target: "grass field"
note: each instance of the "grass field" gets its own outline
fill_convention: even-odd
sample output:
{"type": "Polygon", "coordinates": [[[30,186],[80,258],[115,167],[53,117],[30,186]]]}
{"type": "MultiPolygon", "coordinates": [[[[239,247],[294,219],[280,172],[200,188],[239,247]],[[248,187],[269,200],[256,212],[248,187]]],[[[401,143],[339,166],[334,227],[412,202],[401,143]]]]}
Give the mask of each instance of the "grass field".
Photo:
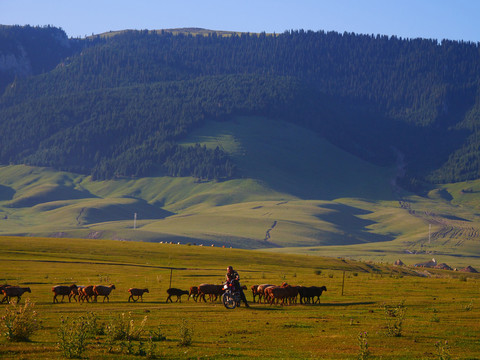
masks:
{"type": "MultiPolygon", "coordinates": [[[[1,337],[0,342],[0,359],[48,359],[63,358],[57,347],[61,318],[77,319],[90,313],[95,314],[101,323],[109,324],[124,313],[138,326],[147,315],[142,341],[147,345],[149,332],[160,328],[167,340],[156,342],[154,353],[159,359],[235,358],[304,359],[308,358],[355,359],[362,354],[357,335],[366,332],[371,359],[445,359],[447,354],[456,359],[480,359],[480,327],[479,278],[475,274],[435,271],[428,277],[420,277],[410,267],[395,267],[335,258],[285,254],[271,254],[257,251],[223,248],[104,240],[0,237],[0,262],[2,266],[0,282],[30,287],[32,291],[22,298],[22,305],[28,296],[34,303],[42,328],[33,335],[30,342],[12,343],[1,337]],[[228,264],[238,269],[244,285],[286,282],[297,285],[325,285],[328,289],[322,296],[321,304],[283,306],[277,305],[252,304],[250,309],[227,310],[219,303],[197,303],[184,297],[182,303],[165,304],[166,290],[170,286],[184,289],[202,283],[221,283],[228,264]],[[108,303],[52,303],[52,285],[73,283],[81,285],[96,284],[116,284],[108,303]],[[384,306],[395,306],[403,302],[406,309],[400,337],[389,336],[384,306]],[[143,302],[129,303],[127,290],[131,287],[150,288],[143,302]],[[192,344],[188,346],[177,346],[182,337],[180,331],[184,319],[193,331],[192,344]]],[[[118,341],[109,354],[106,335],[99,335],[89,340],[83,357],[93,359],[146,358],[132,353],[138,352],[138,340],[122,347],[118,341]]],[[[8,306],[2,303],[0,312],[4,313],[8,306]]]]}

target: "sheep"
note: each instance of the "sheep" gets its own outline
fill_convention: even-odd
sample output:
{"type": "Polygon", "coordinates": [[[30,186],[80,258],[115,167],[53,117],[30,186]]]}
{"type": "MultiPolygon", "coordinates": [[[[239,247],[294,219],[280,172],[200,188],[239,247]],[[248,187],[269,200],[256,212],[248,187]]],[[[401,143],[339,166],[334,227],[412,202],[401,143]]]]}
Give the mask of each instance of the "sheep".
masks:
{"type": "Polygon", "coordinates": [[[106,299],[109,303],[109,296],[112,290],[115,289],[115,285],[109,285],[111,286],[96,285],[93,287],[93,291],[95,295],[95,301],[98,296],[102,296],[104,297],[103,301],[104,303],[106,299]]]}
{"type": "Polygon", "coordinates": [[[327,291],[327,289],[325,286],[319,287],[315,286],[305,287],[301,286],[300,288],[299,286],[300,302],[301,304],[313,302],[314,304],[318,302],[319,304],[320,302],[320,296],[322,295],[323,291],[327,291]],[[317,297],[317,300],[315,300],[315,297],[317,297]]]}
{"type": "Polygon", "coordinates": [[[128,301],[129,303],[131,299],[134,302],[138,301],[140,298],[143,303],[143,294],[145,293],[149,293],[149,291],[147,288],[143,289],[135,288],[131,288],[127,290],[130,294],[129,299],[128,297],[128,301]],[[134,297],[135,296],[138,298],[134,299],[134,297]]]}
{"type": "Polygon", "coordinates": [[[173,302],[171,298],[173,296],[177,296],[177,298],[176,302],[180,301],[181,303],[181,296],[184,295],[189,295],[189,291],[187,290],[183,290],[175,288],[170,288],[168,289],[167,290],[168,296],[166,300],[166,303],[171,302],[173,302]]]}
{"type": "Polygon", "coordinates": [[[5,284],[4,285],[0,285],[0,294],[4,288],[12,286],[13,285],[5,284]]]}
{"type": "Polygon", "coordinates": [[[264,300],[264,302],[266,302],[266,298],[264,293],[265,289],[271,286],[275,286],[276,285],[268,284],[260,284],[262,285],[258,285],[257,290],[257,294],[259,298],[258,302],[261,303],[262,301],[262,297],[264,300]]]}
{"type": "Polygon", "coordinates": [[[197,299],[199,295],[198,288],[197,286],[192,286],[191,288],[190,286],[189,296],[187,300],[189,301],[190,297],[193,297],[194,301],[197,302],[197,299]]]}
{"type": "Polygon", "coordinates": [[[17,297],[17,303],[19,303],[21,299],[21,296],[26,292],[30,292],[31,294],[31,289],[28,287],[25,288],[16,286],[9,286],[2,289],[2,293],[4,294],[4,297],[1,302],[2,303],[6,302],[9,303],[11,297],[17,297]]]}
{"type": "Polygon", "coordinates": [[[93,301],[97,302],[97,296],[94,292],[93,290],[94,286],[93,285],[89,285],[87,286],[86,286],[81,289],[81,293],[79,295],[79,300],[82,300],[82,303],[85,299],[88,303],[90,298],[93,298],[93,301]]]}
{"type": "Polygon", "coordinates": [[[78,301],[82,300],[83,294],[83,289],[86,287],[84,286],[77,286],[77,287],[72,289],[69,295],[69,302],[70,302],[72,297],[76,302],[80,302],[78,301]],[[78,295],[78,300],[77,298],[78,295]]]}
{"type": "Polygon", "coordinates": [[[216,301],[219,295],[220,297],[224,292],[223,285],[205,284],[200,284],[198,288],[200,302],[203,299],[204,302],[206,302],[205,295],[209,294],[211,301],[216,301]],[[215,296],[215,299],[213,299],[213,296],[215,296]]]}
{"type": "Polygon", "coordinates": [[[251,288],[253,299],[253,303],[255,303],[255,297],[260,295],[257,293],[257,289],[259,285],[252,285],[251,288]]]}
{"type": "Polygon", "coordinates": [[[52,291],[54,294],[53,299],[53,303],[58,302],[57,296],[61,295],[62,297],[61,303],[62,301],[63,303],[65,295],[66,296],[68,296],[69,300],[69,302],[71,302],[71,298],[70,296],[71,292],[75,289],[77,289],[77,285],[73,284],[69,286],[63,285],[52,286],[52,291]]]}
{"type": "MultiPolygon", "coordinates": [[[[0,285],[0,294],[2,293],[3,289],[8,288],[6,287],[10,287],[13,285],[5,284],[4,285],[0,285]]],[[[6,298],[2,299],[2,303],[3,303],[5,299],[6,298]]]]}
{"type": "Polygon", "coordinates": [[[327,291],[327,290],[326,286],[316,287],[317,286],[312,286],[308,288],[307,293],[307,294],[309,298],[312,298],[313,303],[320,303],[320,296],[322,295],[323,291],[327,291]],[[317,297],[317,299],[315,302],[315,297],[317,297]]]}

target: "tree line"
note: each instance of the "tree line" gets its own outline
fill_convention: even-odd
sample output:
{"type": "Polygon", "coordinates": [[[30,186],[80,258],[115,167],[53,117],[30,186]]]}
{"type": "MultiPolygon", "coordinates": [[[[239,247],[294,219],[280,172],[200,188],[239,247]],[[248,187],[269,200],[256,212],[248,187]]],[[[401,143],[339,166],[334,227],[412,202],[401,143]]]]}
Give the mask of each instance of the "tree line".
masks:
{"type": "Polygon", "coordinates": [[[0,162],[24,162],[92,174],[96,178],[119,176],[143,176],[159,171],[174,176],[190,175],[211,178],[228,178],[236,176],[235,167],[227,154],[200,146],[182,147],[177,143],[207,119],[223,121],[237,115],[261,115],[290,121],[313,130],[351,153],[378,164],[393,163],[396,151],[401,151],[407,158],[409,183],[417,180],[440,182],[467,180],[479,177],[480,154],[478,145],[480,53],[478,44],[446,40],[406,39],[390,36],[299,30],[275,34],[247,34],[220,36],[215,33],[199,36],[148,31],[128,31],[110,38],[73,39],[69,54],[62,53],[56,66],[42,74],[13,80],[0,99],[0,162]]]}

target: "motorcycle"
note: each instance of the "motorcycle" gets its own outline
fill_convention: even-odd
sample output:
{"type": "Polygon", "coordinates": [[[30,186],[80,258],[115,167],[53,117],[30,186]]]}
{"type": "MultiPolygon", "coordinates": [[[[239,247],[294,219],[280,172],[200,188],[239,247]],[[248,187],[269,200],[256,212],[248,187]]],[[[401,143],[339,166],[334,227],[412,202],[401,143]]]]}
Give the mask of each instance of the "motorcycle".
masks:
{"type": "Polygon", "coordinates": [[[224,292],[222,296],[222,302],[227,309],[235,309],[235,307],[239,307],[240,306],[241,298],[240,292],[236,289],[235,284],[231,281],[227,281],[224,285],[223,290],[224,288],[224,292]]]}

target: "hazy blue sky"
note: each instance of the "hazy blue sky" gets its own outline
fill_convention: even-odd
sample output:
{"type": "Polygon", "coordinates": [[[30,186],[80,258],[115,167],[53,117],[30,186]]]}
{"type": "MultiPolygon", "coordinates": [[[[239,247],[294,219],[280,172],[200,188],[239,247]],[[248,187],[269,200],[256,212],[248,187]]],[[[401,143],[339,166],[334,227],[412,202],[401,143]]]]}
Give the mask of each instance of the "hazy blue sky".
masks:
{"type": "Polygon", "coordinates": [[[82,37],[112,30],[133,29],[154,29],[188,27],[198,27],[216,30],[231,30],[249,32],[281,32],[292,29],[318,30],[372,34],[396,35],[405,38],[426,38],[462,40],[480,42],[480,0],[269,0],[81,0],[0,0],[0,24],[13,25],[52,25],[63,28],[70,37],[82,37]]]}

